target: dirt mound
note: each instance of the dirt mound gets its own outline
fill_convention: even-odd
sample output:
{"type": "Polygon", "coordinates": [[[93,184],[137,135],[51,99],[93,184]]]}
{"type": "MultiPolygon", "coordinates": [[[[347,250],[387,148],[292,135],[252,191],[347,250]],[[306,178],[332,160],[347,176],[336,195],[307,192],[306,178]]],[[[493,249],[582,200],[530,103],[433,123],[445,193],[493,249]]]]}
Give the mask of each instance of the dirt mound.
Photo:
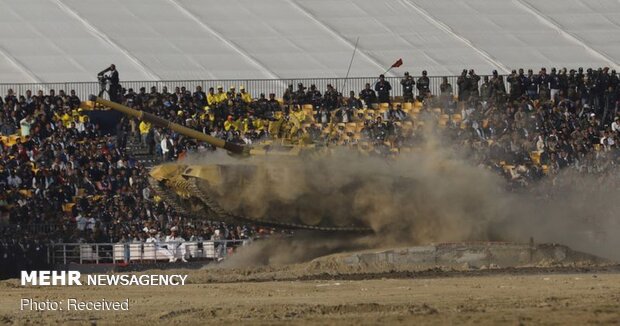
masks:
{"type": "Polygon", "coordinates": [[[223,265],[211,265],[200,271],[190,272],[189,280],[193,283],[264,281],[337,278],[354,279],[375,278],[375,276],[388,277],[392,275],[400,277],[419,275],[429,276],[435,274],[439,276],[446,273],[453,275],[463,272],[510,269],[512,271],[520,269],[531,272],[538,268],[559,271],[563,268],[572,269],[582,269],[615,265],[613,262],[591,255],[573,250],[566,246],[555,244],[544,244],[536,245],[512,243],[482,242],[480,243],[455,243],[344,253],[330,255],[317,258],[305,263],[236,268],[228,268],[223,265]]]}

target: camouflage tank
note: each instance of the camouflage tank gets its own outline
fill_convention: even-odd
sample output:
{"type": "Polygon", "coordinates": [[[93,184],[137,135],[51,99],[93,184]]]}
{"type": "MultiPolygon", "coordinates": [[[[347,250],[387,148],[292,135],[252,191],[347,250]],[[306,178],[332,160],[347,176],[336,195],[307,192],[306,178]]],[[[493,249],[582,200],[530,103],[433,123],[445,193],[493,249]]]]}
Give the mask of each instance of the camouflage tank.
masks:
{"type": "MultiPolygon", "coordinates": [[[[371,230],[365,223],[351,216],[351,208],[346,206],[346,200],[330,203],[339,195],[346,194],[348,189],[356,186],[354,181],[332,188],[325,185],[328,180],[322,180],[314,173],[307,171],[307,164],[297,164],[302,160],[306,162],[322,155],[328,148],[309,143],[302,137],[293,142],[284,139],[248,146],[231,143],[169,121],[149,113],[133,109],[92,95],[90,101],[163,128],[167,128],[187,137],[208,143],[218,148],[226,150],[233,161],[200,164],[168,163],[151,168],[149,182],[156,194],[179,211],[190,216],[200,216],[210,220],[239,224],[250,224],[289,229],[307,229],[327,231],[340,231],[363,232],[371,230]],[[301,183],[295,182],[299,177],[310,181],[301,183]],[[254,160],[257,156],[265,158],[254,160]],[[276,191],[277,195],[269,194],[276,191]]],[[[289,134],[299,127],[298,123],[283,124],[279,121],[269,129],[284,130],[289,134]]]]}

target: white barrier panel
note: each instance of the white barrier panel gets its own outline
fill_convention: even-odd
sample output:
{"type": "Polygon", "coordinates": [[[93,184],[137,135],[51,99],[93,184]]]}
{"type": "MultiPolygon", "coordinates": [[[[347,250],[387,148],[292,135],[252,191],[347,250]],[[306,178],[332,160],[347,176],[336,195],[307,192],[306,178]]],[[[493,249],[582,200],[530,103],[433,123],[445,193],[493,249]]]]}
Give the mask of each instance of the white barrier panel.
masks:
{"type": "Polygon", "coordinates": [[[113,256],[115,261],[125,261],[125,247],[129,246],[129,261],[156,260],[169,260],[174,257],[178,258],[183,257],[185,253],[194,258],[203,258],[214,259],[219,258],[216,252],[216,245],[214,241],[202,241],[204,242],[162,243],[148,243],[114,244],[113,251],[113,256]]]}
{"type": "Polygon", "coordinates": [[[80,245],[80,261],[97,261],[98,257],[96,250],[94,250],[92,245],[83,244],[85,245],[80,245]]]}

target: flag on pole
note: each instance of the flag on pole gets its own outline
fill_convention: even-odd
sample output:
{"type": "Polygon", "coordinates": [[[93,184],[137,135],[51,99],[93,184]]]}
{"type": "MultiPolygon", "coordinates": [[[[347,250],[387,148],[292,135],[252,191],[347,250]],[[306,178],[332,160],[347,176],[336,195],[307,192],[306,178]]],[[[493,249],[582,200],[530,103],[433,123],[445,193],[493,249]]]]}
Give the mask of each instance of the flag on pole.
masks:
{"type": "Polygon", "coordinates": [[[402,58],[398,59],[391,67],[392,68],[396,68],[400,67],[403,63],[403,62],[402,58]]]}

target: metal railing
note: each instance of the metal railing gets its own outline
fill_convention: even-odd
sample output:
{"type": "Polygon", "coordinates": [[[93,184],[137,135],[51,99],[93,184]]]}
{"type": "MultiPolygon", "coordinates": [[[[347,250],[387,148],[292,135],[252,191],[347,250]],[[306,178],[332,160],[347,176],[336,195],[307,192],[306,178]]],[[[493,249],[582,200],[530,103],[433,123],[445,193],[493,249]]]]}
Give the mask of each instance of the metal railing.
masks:
{"type": "Polygon", "coordinates": [[[237,248],[248,244],[252,240],[207,240],[201,241],[133,243],[68,243],[50,244],[49,261],[53,265],[65,265],[70,263],[85,264],[108,264],[136,262],[142,263],[162,261],[174,261],[187,259],[212,260],[218,260],[223,259],[234,252],[237,248]]]}
{"type": "MultiPolygon", "coordinates": [[[[238,90],[241,85],[256,99],[263,92],[267,97],[269,93],[275,93],[277,97],[282,97],[287,85],[293,84],[294,90],[297,90],[297,84],[300,83],[309,88],[313,83],[322,94],[326,89],[328,84],[332,85],[346,97],[351,90],[357,94],[363,89],[366,83],[370,83],[373,89],[378,77],[354,77],[352,78],[304,78],[282,79],[236,79],[214,80],[181,80],[159,81],[121,81],[122,87],[126,89],[132,88],[137,93],[141,87],[145,87],[148,94],[150,87],[155,86],[160,93],[165,85],[172,94],[176,87],[184,87],[192,93],[198,85],[206,92],[211,87],[221,86],[227,91],[232,85],[238,90]]],[[[34,96],[39,89],[47,93],[52,89],[57,93],[63,89],[68,95],[71,90],[75,90],[77,95],[84,101],[91,94],[98,94],[100,90],[100,84],[96,82],[57,82],[55,83],[6,83],[0,84],[0,94],[5,95],[10,88],[19,95],[25,95],[27,90],[31,90],[34,96]]],[[[392,86],[391,96],[402,96],[402,88],[400,84],[401,77],[386,77],[392,86]]],[[[440,95],[440,86],[444,76],[430,76],[430,89],[433,94],[440,95]]],[[[445,76],[452,86],[454,94],[457,94],[457,82],[458,76],[445,76]]],[[[416,83],[419,76],[413,76],[416,83]]],[[[480,75],[481,81],[484,75],[480,75]]]]}
{"type": "Polygon", "coordinates": [[[63,229],[64,225],[59,223],[55,224],[37,223],[31,224],[0,224],[0,233],[12,232],[16,232],[21,231],[31,233],[41,233],[46,234],[54,232],[63,229]]]}

